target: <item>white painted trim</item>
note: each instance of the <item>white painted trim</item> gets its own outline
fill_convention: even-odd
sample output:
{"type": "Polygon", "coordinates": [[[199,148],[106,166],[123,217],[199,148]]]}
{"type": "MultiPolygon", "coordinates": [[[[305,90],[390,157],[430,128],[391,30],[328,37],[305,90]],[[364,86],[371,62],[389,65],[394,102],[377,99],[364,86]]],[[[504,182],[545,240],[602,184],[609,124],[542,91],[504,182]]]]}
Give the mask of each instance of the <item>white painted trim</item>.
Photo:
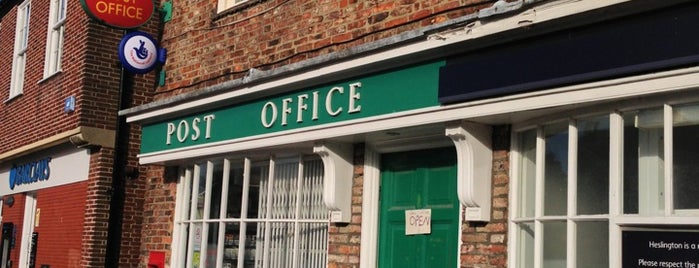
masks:
{"type": "Polygon", "coordinates": [[[331,214],[330,222],[338,222],[349,223],[351,219],[351,203],[353,179],[353,145],[348,143],[347,144],[320,142],[314,146],[313,151],[320,156],[324,166],[323,196],[325,205],[327,206],[331,214]]]}
{"type": "Polygon", "coordinates": [[[451,125],[446,128],[445,135],[451,138],[456,149],[457,155],[457,192],[460,204],[466,208],[465,216],[465,220],[470,221],[479,221],[486,222],[490,221],[491,216],[492,190],[492,177],[491,173],[493,164],[492,157],[491,140],[492,130],[490,126],[470,122],[462,121],[457,124],[451,125]]]}
{"type": "Polygon", "coordinates": [[[509,206],[508,221],[507,256],[507,267],[517,267],[520,253],[517,249],[520,242],[518,231],[519,229],[514,221],[520,214],[520,179],[519,173],[521,162],[520,160],[521,156],[520,148],[521,148],[518,137],[512,130],[510,133],[510,152],[509,159],[510,167],[508,175],[509,175],[509,189],[508,198],[509,206]]]}
{"type": "Polygon", "coordinates": [[[673,139],[674,141],[673,130],[674,123],[673,120],[673,107],[665,103],[663,106],[663,137],[664,146],[663,151],[664,177],[664,198],[665,202],[664,213],[665,216],[670,216],[674,214],[674,181],[673,172],[674,168],[673,153],[673,139]]]}
{"type": "Polygon", "coordinates": [[[567,154],[568,162],[567,171],[568,175],[567,182],[567,218],[568,216],[566,232],[566,259],[567,267],[572,268],[576,268],[577,253],[576,249],[577,239],[577,224],[571,219],[577,215],[577,179],[578,147],[578,134],[577,121],[571,118],[568,122],[568,150],[567,154]]]}
{"type": "Polygon", "coordinates": [[[336,74],[355,70],[359,73],[363,73],[382,63],[402,57],[446,48],[452,45],[475,39],[524,27],[534,27],[538,24],[551,21],[572,15],[616,5],[631,0],[608,0],[606,1],[586,1],[564,2],[554,5],[547,5],[524,10],[520,14],[505,18],[499,19],[497,23],[476,23],[464,29],[441,34],[434,34],[432,38],[428,37],[422,41],[383,51],[366,56],[340,62],[326,66],[320,66],[292,76],[284,77],[255,85],[243,86],[239,88],[204,98],[160,108],[154,110],[135,113],[127,117],[127,123],[157,118],[165,115],[184,112],[211,104],[251,95],[256,95],[268,90],[286,87],[321,77],[331,77],[336,74]]]}
{"type": "MultiPolygon", "coordinates": [[[[610,218],[614,218],[623,214],[623,164],[624,157],[623,153],[624,121],[620,113],[615,112],[610,114],[610,148],[609,157],[610,161],[609,166],[609,176],[610,180],[609,185],[609,212],[610,218]]],[[[617,225],[613,224],[610,219],[609,224],[609,253],[609,267],[614,268],[621,267],[621,228],[617,225]]]]}
{"type": "Polygon", "coordinates": [[[570,105],[591,104],[604,101],[617,100],[657,93],[671,92],[691,88],[699,87],[699,67],[684,69],[572,86],[530,93],[445,106],[420,109],[368,118],[301,129],[230,140],[203,145],[139,155],[140,163],[147,164],[225,153],[262,148],[341,137],[364,133],[440,122],[444,122],[475,118],[570,105]]]}
{"type": "Polygon", "coordinates": [[[368,145],[365,147],[364,160],[364,175],[363,180],[362,211],[360,257],[359,268],[376,268],[377,259],[379,204],[380,170],[379,171],[380,161],[379,154],[368,145]]]}
{"type": "Polygon", "coordinates": [[[21,243],[20,247],[19,260],[18,268],[25,268],[29,267],[29,263],[32,244],[32,234],[34,231],[35,224],[36,202],[36,193],[26,193],[25,195],[24,216],[22,226],[21,243]]]}

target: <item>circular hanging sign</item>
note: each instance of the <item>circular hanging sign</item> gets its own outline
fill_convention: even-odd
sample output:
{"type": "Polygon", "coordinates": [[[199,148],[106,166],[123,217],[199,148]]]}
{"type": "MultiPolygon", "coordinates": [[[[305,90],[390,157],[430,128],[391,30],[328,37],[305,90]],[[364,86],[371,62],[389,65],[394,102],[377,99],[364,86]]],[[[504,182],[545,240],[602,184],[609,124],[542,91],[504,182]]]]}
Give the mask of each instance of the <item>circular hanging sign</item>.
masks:
{"type": "Polygon", "coordinates": [[[154,68],[157,61],[157,56],[158,50],[154,39],[146,33],[138,31],[127,33],[121,40],[118,50],[119,58],[124,68],[133,73],[142,74],[149,72],[154,68]]]}
{"type": "Polygon", "coordinates": [[[146,23],[152,17],[154,10],[154,5],[152,0],[81,0],[82,7],[89,16],[97,20],[101,23],[114,27],[124,29],[129,29],[136,28],[146,23]]]}

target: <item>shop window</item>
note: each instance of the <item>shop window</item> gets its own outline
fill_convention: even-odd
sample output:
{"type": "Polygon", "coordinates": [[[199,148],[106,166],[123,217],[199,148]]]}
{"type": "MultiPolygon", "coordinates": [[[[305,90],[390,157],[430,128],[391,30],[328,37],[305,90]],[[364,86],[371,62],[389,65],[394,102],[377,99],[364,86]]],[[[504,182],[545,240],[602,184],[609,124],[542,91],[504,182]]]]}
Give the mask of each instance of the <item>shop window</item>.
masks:
{"type": "Polygon", "coordinates": [[[173,259],[174,267],[326,267],[326,261],[329,212],[323,202],[323,167],[321,159],[311,156],[301,157],[273,158],[263,161],[225,159],[197,164],[185,169],[179,183],[178,208],[175,245],[178,259],[173,259]]]}
{"type": "Polygon", "coordinates": [[[10,99],[22,94],[23,90],[25,68],[26,62],[29,33],[29,23],[31,2],[28,0],[19,5],[17,11],[17,18],[14,51],[13,55],[12,72],[9,97],[10,99]]]}
{"type": "Polygon", "coordinates": [[[699,189],[699,166],[695,163],[699,155],[699,144],[695,141],[699,134],[699,104],[657,107],[613,113],[598,116],[575,118],[560,122],[550,122],[522,128],[514,133],[513,166],[513,244],[512,264],[516,267],[612,267],[610,251],[615,252],[610,246],[620,240],[620,228],[669,224],[675,219],[691,216],[699,216],[699,199],[695,196],[699,189]]]}
{"type": "Polygon", "coordinates": [[[66,13],[66,0],[52,0],[50,6],[48,21],[47,40],[46,52],[45,59],[44,78],[46,78],[60,71],[61,69],[61,59],[63,48],[63,44],[66,13]]]}
{"type": "Polygon", "coordinates": [[[608,178],[609,133],[609,119],[605,116],[550,123],[516,133],[519,148],[518,171],[518,213],[514,220],[516,228],[518,254],[515,267],[565,267],[568,260],[568,249],[564,245],[568,244],[579,252],[574,259],[579,267],[605,267],[606,260],[608,240],[606,236],[599,238],[600,226],[608,228],[608,178]]]}

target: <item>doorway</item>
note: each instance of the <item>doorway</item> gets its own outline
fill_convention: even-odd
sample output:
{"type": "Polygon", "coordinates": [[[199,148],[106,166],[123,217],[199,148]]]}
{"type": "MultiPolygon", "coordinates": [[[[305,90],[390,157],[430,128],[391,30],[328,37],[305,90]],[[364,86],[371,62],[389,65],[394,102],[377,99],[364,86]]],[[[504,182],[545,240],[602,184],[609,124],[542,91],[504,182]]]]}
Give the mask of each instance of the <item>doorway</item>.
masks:
{"type": "MultiPolygon", "coordinates": [[[[379,224],[378,267],[386,268],[399,267],[457,267],[458,263],[459,215],[460,207],[457,195],[457,157],[454,147],[443,148],[385,154],[381,155],[381,172],[379,224]],[[429,211],[430,223],[427,231],[423,230],[416,234],[406,234],[406,213],[412,215],[416,211],[429,211]]],[[[409,228],[408,233],[413,233],[413,228],[409,228]]]]}

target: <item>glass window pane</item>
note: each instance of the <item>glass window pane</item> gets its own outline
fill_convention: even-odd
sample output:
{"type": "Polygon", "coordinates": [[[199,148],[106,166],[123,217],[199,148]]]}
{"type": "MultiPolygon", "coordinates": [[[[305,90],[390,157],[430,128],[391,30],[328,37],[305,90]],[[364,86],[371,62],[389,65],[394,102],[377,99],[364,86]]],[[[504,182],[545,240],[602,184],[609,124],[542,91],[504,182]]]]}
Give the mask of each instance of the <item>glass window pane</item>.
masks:
{"type": "Polygon", "coordinates": [[[609,226],[608,222],[604,221],[602,222],[580,222],[576,224],[577,228],[576,237],[577,241],[576,250],[576,258],[577,267],[609,267],[609,243],[608,239],[609,235],[609,226]]]}
{"type": "Polygon", "coordinates": [[[312,159],[314,160],[305,161],[304,166],[304,176],[302,179],[302,190],[300,193],[300,205],[299,212],[300,212],[299,219],[315,219],[322,220],[328,218],[328,210],[323,201],[323,179],[324,171],[322,161],[319,159],[312,159]]]}
{"type": "Polygon", "coordinates": [[[564,124],[549,125],[544,128],[545,134],[545,164],[544,183],[545,187],[544,192],[544,215],[566,215],[567,207],[567,192],[568,178],[567,174],[568,160],[568,124],[564,124]]]}
{"type": "Polygon", "coordinates": [[[543,246],[544,250],[543,255],[543,268],[562,268],[566,267],[566,248],[567,243],[566,230],[566,222],[547,222],[543,224],[543,246]]]}
{"type": "Polygon", "coordinates": [[[577,215],[592,214],[608,214],[609,200],[609,156],[610,152],[609,119],[608,115],[596,118],[577,121],[578,134],[577,177],[577,215]]]}
{"type": "Polygon", "coordinates": [[[196,205],[193,212],[192,219],[203,219],[206,192],[205,189],[206,183],[207,163],[197,165],[198,173],[196,168],[195,171],[195,175],[196,177],[194,181],[193,186],[194,190],[193,195],[196,201],[196,205]]]}
{"type": "Polygon", "coordinates": [[[239,236],[240,232],[239,223],[227,223],[225,226],[224,244],[223,257],[223,267],[236,267],[238,262],[239,249],[240,243],[239,236]]]}
{"type": "Polygon", "coordinates": [[[258,223],[244,223],[245,231],[244,242],[240,243],[244,248],[244,253],[243,268],[250,268],[255,267],[257,253],[262,251],[257,247],[262,245],[262,242],[258,238],[258,223]]]}
{"type": "Polygon", "coordinates": [[[267,216],[266,211],[267,189],[269,169],[269,165],[266,163],[258,163],[253,165],[250,172],[250,186],[248,190],[248,218],[266,218],[267,216]]]}
{"type": "Polygon", "coordinates": [[[201,223],[190,223],[190,229],[192,233],[189,234],[191,243],[188,252],[187,264],[185,265],[188,267],[200,267],[200,261],[202,257],[201,250],[202,236],[202,232],[203,232],[201,223]]]}
{"type": "Polygon", "coordinates": [[[328,223],[321,222],[319,223],[300,223],[300,230],[298,252],[299,250],[298,263],[298,267],[325,267],[326,261],[328,223]]]}
{"type": "Polygon", "coordinates": [[[233,218],[237,219],[241,218],[242,201],[243,191],[243,184],[244,180],[243,167],[238,163],[231,163],[231,167],[229,171],[229,184],[227,200],[227,209],[226,218],[233,218]]]}
{"type": "Polygon", "coordinates": [[[212,181],[210,197],[210,202],[209,219],[219,219],[221,211],[221,199],[223,176],[223,161],[216,161],[214,164],[212,181]]]}
{"type": "Polygon", "coordinates": [[[692,105],[690,106],[681,106],[673,108],[673,121],[674,125],[673,132],[673,173],[674,209],[699,209],[699,198],[695,197],[699,190],[699,167],[696,162],[699,157],[699,142],[696,141],[699,136],[699,105],[692,105]]]}
{"type": "Polygon", "coordinates": [[[638,186],[639,214],[648,215],[660,215],[664,213],[664,152],[663,109],[650,109],[640,111],[636,114],[635,125],[638,129],[638,186]]]}
{"type": "Polygon", "coordinates": [[[518,132],[519,151],[520,155],[519,186],[520,188],[518,192],[519,196],[519,217],[535,217],[535,202],[536,170],[536,144],[537,136],[536,129],[533,129],[519,133],[518,132]]]}
{"type": "Polygon", "coordinates": [[[208,225],[207,242],[207,246],[205,263],[205,267],[210,268],[215,268],[217,267],[216,263],[217,259],[218,246],[219,228],[219,223],[210,223],[208,225]]]}
{"type": "Polygon", "coordinates": [[[623,214],[635,214],[639,213],[639,158],[639,130],[636,126],[637,113],[633,112],[624,114],[623,118],[624,122],[623,135],[623,214]]]}
{"type": "Polygon", "coordinates": [[[530,267],[534,267],[534,247],[535,249],[534,240],[535,234],[534,223],[529,222],[527,223],[521,223],[517,224],[518,232],[518,252],[517,267],[521,267],[525,268],[530,267]]]}

